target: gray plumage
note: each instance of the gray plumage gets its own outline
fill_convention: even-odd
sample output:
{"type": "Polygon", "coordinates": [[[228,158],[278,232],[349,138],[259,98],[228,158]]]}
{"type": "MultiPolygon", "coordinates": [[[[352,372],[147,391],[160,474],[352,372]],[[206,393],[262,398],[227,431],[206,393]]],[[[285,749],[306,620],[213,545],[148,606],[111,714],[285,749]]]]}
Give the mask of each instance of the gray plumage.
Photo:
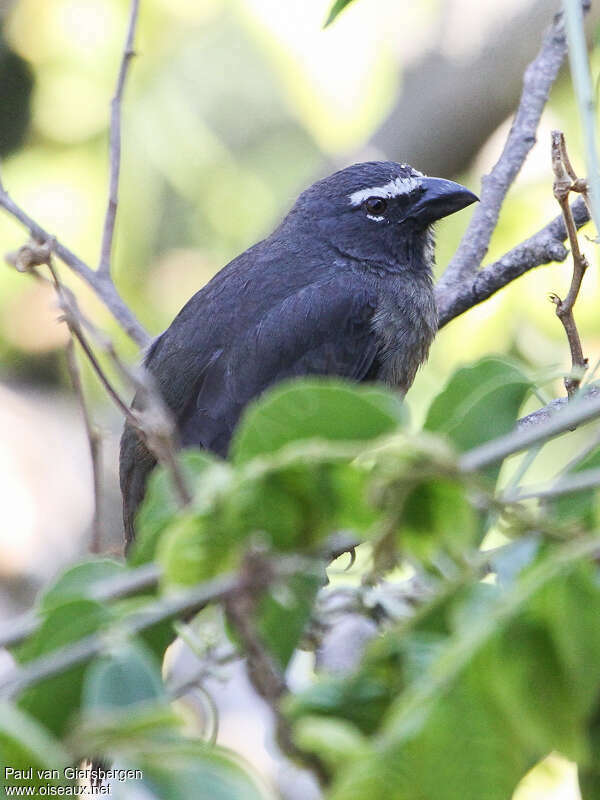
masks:
{"type": "MultiPolygon", "coordinates": [[[[275,382],[300,375],[330,375],[358,381],[381,381],[406,393],[420,364],[425,360],[437,328],[432,276],[434,253],[431,223],[472,203],[477,197],[457,183],[423,176],[409,166],[390,162],[371,162],[350,166],[316,183],[302,193],[277,230],[233,260],[188,301],[168,329],[155,340],[144,359],[176,421],[182,446],[198,446],[225,457],[235,425],[246,404],[275,382]]],[[[134,538],[134,516],[144,494],[147,477],[156,462],[128,424],[121,440],[120,468],[126,543],[134,538]]]]}

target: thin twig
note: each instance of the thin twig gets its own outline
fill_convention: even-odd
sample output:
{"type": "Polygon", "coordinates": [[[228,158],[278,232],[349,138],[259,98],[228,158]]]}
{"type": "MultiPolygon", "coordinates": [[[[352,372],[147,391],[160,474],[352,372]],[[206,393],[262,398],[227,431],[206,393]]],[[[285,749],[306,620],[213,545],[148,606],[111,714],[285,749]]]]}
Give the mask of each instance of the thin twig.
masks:
{"type": "MultiPolygon", "coordinates": [[[[100,601],[108,601],[155,589],[161,577],[161,569],[156,563],[150,563],[134,569],[126,570],[124,574],[104,579],[93,585],[85,591],[87,597],[100,601]]],[[[19,644],[34,633],[40,626],[40,616],[35,610],[31,610],[0,626],[0,648],[12,647],[19,644]]]]}
{"type": "Polygon", "coordinates": [[[148,448],[165,467],[171,477],[178,501],[182,507],[188,506],[192,498],[176,456],[176,430],[174,421],[161,396],[154,386],[151,376],[145,370],[138,375],[127,368],[116,352],[113,344],[90,323],[81,313],[73,295],[71,293],[62,297],[69,300],[62,305],[66,321],[83,350],[104,387],[128,422],[135,428],[148,448]],[[130,383],[139,397],[143,397],[142,408],[133,409],[126,403],[110,381],[95,356],[84,334],[80,322],[82,318],[87,329],[96,334],[96,341],[123,375],[130,383]]]}
{"type": "Polygon", "coordinates": [[[88,410],[74,347],[72,335],[67,341],[66,350],[67,364],[73,386],[77,395],[81,409],[89,446],[92,469],[94,500],[94,510],[92,528],[92,536],[90,547],[92,554],[101,552],[102,535],[101,512],[101,438],[97,429],[94,425],[88,410]]]}
{"type": "Polygon", "coordinates": [[[502,502],[511,503],[529,499],[549,499],[573,492],[600,487],[600,468],[593,468],[570,475],[565,476],[556,481],[538,486],[525,487],[519,490],[507,492],[502,496],[502,502]]]}
{"type": "Polygon", "coordinates": [[[121,111],[123,94],[129,65],[135,53],[133,46],[139,6],[139,0],[132,0],[128,28],[117,81],[116,90],[111,102],[110,142],[109,148],[110,176],[109,195],[103,231],[100,260],[97,272],[99,276],[110,276],[112,246],[117,209],[119,180],[121,156],[121,111]]]}
{"type": "MultiPolygon", "coordinates": [[[[188,615],[201,609],[209,603],[222,601],[231,594],[241,590],[242,586],[239,577],[234,574],[225,574],[213,580],[202,583],[176,595],[172,595],[147,604],[142,610],[121,621],[116,627],[122,637],[130,637],[164,620],[188,615]]],[[[84,662],[105,651],[110,641],[108,633],[97,633],[82,638],[73,644],[54,650],[45,655],[12,670],[0,684],[0,696],[15,696],[26,688],[84,662]]]]}
{"type": "MultiPolygon", "coordinates": [[[[128,569],[122,574],[103,579],[92,585],[86,592],[86,596],[101,601],[108,601],[152,590],[157,586],[162,574],[161,567],[155,563],[149,563],[133,569],[128,569]]],[[[39,617],[35,611],[29,611],[0,626],[0,648],[13,646],[21,642],[37,630],[40,624],[39,617]]],[[[331,561],[338,557],[340,553],[340,536],[334,535],[328,539],[324,547],[315,553],[315,558],[331,561]]],[[[312,561],[294,555],[296,570],[306,569],[312,561]]]]}
{"type": "MultiPolygon", "coordinates": [[[[264,581],[267,577],[266,572],[256,573],[243,568],[239,573],[228,573],[150,602],[138,611],[112,625],[108,630],[87,636],[71,644],[58,648],[39,658],[15,667],[0,684],[0,695],[14,696],[26,688],[104,652],[110,644],[112,631],[123,637],[130,637],[167,619],[185,618],[211,603],[224,602],[234,595],[248,593],[255,594],[265,588],[264,581]]],[[[89,593],[98,600],[107,600],[128,595],[155,586],[161,576],[156,565],[145,565],[127,574],[103,581],[89,593]]],[[[300,555],[281,555],[271,561],[268,574],[269,580],[283,579],[307,570],[314,560],[300,555]]],[[[0,633],[0,644],[14,644],[22,639],[16,638],[19,632],[9,627],[8,635],[0,633]]]]}
{"type": "MultiPolygon", "coordinates": [[[[533,427],[547,421],[554,416],[567,405],[568,399],[565,397],[553,399],[548,404],[521,418],[517,422],[517,429],[522,430],[533,427]]],[[[581,389],[577,396],[579,400],[588,401],[595,397],[600,397],[600,384],[593,384],[581,389]]]]}
{"type": "Polygon", "coordinates": [[[563,378],[569,399],[573,398],[578,389],[588,363],[583,354],[580,336],[575,321],[573,311],[588,264],[585,256],[580,250],[576,227],[569,203],[569,196],[574,184],[580,184],[568,157],[564,135],[559,131],[553,131],[551,138],[552,165],[554,176],[553,192],[562,212],[569,238],[573,260],[573,270],[571,284],[566,298],[562,300],[558,295],[552,293],[551,298],[556,308],[556,314],[564,327],[570,349],[572,364],[571,374],[563,378]]]}
{"type": "Polygon", "coordinates": [[[105,305],[126,333],[141,347],[145,347],[150,343],[151,338],[121,297],[112,281],[104,275],[100,275],[92,269],[81,259],[28,215],[23,209],[16,204],[4,189],[0,189],[0,206],[21,223],[29,232],[34,240],[39,243],[51,242],[53,252],[74,272],[86,282],[105,305]]]}
{"type": "Polygon", "coordinates": [[[144,370],[137,374],[127,367],[118,355],[111,340],[100,332],[81,311],[74,294],[60,280],[51,258],[54,243],[50,241],[40,245],[30,241],[15,254],[9,254],[10,262],[20,271],[32,271],[37,266],[46,264],[50,270],[64,319],[72,335],[78,342],[107,393],[128,422],[135,428],[148,448],[165,467],[171,476],[179,503],[184,507],[191,502],[191,496],[176,456],[176,427],[171,414],[154,384],[152,376],[144,370]],[[96,343],[111,360],[125,380],[129,382],[140,400],[140,407],[134,409],[129,406],[106,375],[84,333],[85,328],[94,338],[96,343]]]}
{"type": "Polygon", "coordinates": [[[492,233],[496,226],[503,201],[536,140],[536,133],[540,118],[555,79],[566,54],[566,39],[563,15],[558,13],[545,35],[540,51],[525,73],[521,98],[514,120],[502,153],[490,174],[483,177],[480,203],[475,210],[457,251],[440,281],[440,292],[457,286],[474,275],[487,252],[492,233]]]}

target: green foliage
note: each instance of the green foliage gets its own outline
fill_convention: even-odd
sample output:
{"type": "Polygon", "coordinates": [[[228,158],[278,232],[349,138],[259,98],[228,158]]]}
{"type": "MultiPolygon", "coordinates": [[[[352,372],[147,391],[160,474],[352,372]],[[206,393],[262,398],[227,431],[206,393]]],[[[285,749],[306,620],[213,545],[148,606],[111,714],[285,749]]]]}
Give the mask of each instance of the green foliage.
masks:
{"type": "MultiPolygon", "coordinates": [[[[18,649],[15,655],[22,664],[41,657],[94,632],[112,620],[111,612],[102,604],[95,601],[79,599],[68,601],[50,610],[34,635],[18,649]]],[[[20,697],[19,706],[34,717],[56,735],[64,734],[71,716],[80,705],[84,670],[83,666],[75,666],[41,682],[24,692],[20,697]]]]}
{"type": "Polygon", "coordinates": [[[155,663],[151,655],[139,644],[127,644],[118,649],[107,657],[99,659],[90,665],[86,673],[83,689],[82,705],[84,709],[94,709],[119,708],[140,703],[148,703],[152,701],[166,702],[167,699],[158,664],[155,663]]]}
{"type": "Polygon", "coordinates": [[[292,381],[278,386],[249,407],[243,416],[232,441],[232,459],[235,464],[242,464],[257,456],[273,453],[287,444],[306,439],[323,439],[327,441],[368,441],[392,432],[400,425],[404,416],[401,404],[395,394],[382,388],[354,386],[336,380],[306,379],[292,381]]]}
{"type": "MultiPolygon", "coordinates": [[[[262,647],[283,673],[304,638],[320,596],[336,589],[327,583],[324,557],[339,532],[367,545],[371,558],[361,578],[371,584],[384,575],[401,597],[404,587],[392,569],[409,562],[417,574],[402,613],[393,612],[394,603],[363,606],[387,621],[351,674],[317,675],[309,687],[281,699],[299,753],[316,755],[332,780],[330,800],[476,800],[506,800],[532,765],[554,750],[577,761],[590,798],[598,781],[600,698],[600,582],[598,574],[597,501],[594,489],[562,496],[544,508],[508,509],[501,522],[510,542],[488,554],[477,549],[485,513],[500,502],[488,489],[500,465],[477,477],[460,473],[456,454],[511,430],[530,383],[517,366],[500,359],[486,359],[457,371],[429,409],[424,433],[407,433],[398,399],[390,392],[327,381],[295,381],[264,394],[243,417],[229,463],[189,450],[180,459],[193,496],[190,506],[178,509],[167,473],[157,468],[138,518],[140,538],[131,556],[132,566],[155,559],[162,568],[161,590],[178,591],[265,560],[267,578],[243,598],[244,631],[230,630],[235,647],[262,647]],[[244,559],[250,547],[256,560],[244,559]]],[[[129,568],[107,559],[92,559],[66,570],[37,602],[40,627],[14,654],[25,667],[92,633],[105,641],[100,656],[28,684],[0,722],[0,743],[7,765],[70,763],[92,753],[143,770],[142,788],[151,797],[261,798],[264,794],[245,766],[230,753],[191,736],[163,684],[159,662],[173,635],[173,611],[150,615],[138,636],[125,640],[119,626],[142,619],[153,592],[104,603],[107,586],[126,579],[129,568]]],[[[578,460],[577,470],[597,466],[598,451],[578,460]]]]}
{"type": "Polygon", "coordinates": [[[455,556],[468,550],[475,543],[477,530],[477,515],[466,498],[465,488],[459,482],[441,478],[431,478],[421,481],[409,490],[404,500],[398,531],[401,546],[407,551],[422,560],[429,560],[442,548],[447,552],[455,556]]]}
{"type": "Polygon", "coordinates": [[[121,576],[126,572],[124,565],[111,559],[100,558],[79,563],[63,572],[51,586],[42,596],[39,603],[39,612],[46,613],[70,600],[85,599],[94,599],[94,590],[97,585],[111,578],[121,576]]]}
{"type": "Polygon", "coordinates": [[[325,580],[324,570],[299,573],[290,577],[285,585],[275,585],[269,588],[260,599],[253,622],[262,641],[276,660],[281,669],[285,669],[298,644],[301,636],[311,616],[316,595],[325,580]]]}
{"type": "MultiPolygon", "coordinates": [[[[507,433],[513,428],[525,396],[531,388],[531,382],[516,365],[506,359],[485,357],[471,366],[461,368],[454,373],[443,390],[434,400],[429,409],[424,428],[429,431],[447,436],[459,451],[464,451],[507,433]]],[[[495,464],[484,472],[491,480],[496,481],[500,466],[495,464]]]]}
{"type": "MultiPolygon", "coordinates": [[[[556,497],[550,504],[552,516],[561,521],[571,521],[582,525],[587,528],[597,526],[599,510],[598,503],[598,493],[597,489],[593,488],[556,497]]],[[[600,467],[600,448],[594,450],[581,460],[574,469],[566,474],[572,475],[584,470],[600,467]]]]}
{"type": "Polygon", "coordinates": [[[597,666],[600,655],[600,634],[596,623],[600,609],[600,587],[587,557],[599,545],[592,539],[558,548],[515,583],[507,593],[491,592],[481,614],[480,601],[473,606],[463,586],[402,626],[389,632],[370,649],[357,675],[313,687],[295,699],[290,711],[295,720],[313,719],[315,713],[352,720],[365,732],[377,731],[371,748],[341,765],[332,797],[338,800],[350,798],[439,798],[443,800],[484,797],[509,798],[520,778],[531,765],[554,748],[585,763],[589,753],[586,744],[588,719],[600,689],[597,666]],[[375,675],[380,687],[385,686],[389,705],[380,706],[376,729],[359,717],[348,701],[364,695],[356,686],[375,686],[375,675]]]}
{"type": "MultiPolygon", "coordinates": [[[[151,473],[143,502],[136,518],[136,540],[127,559],[133,565],[139,565],[151,561],[154,557],[156,545],[162,531],[171,523],[179,508],[173,489],[169,472],[162,468],[157,468],[151,473]]],[[[222,475],[218,463],[210,454],[200,450],[188,449],[179,455],[179,464],[187,484],[191,491],[201,485],[200,491],[206,491],[205,471],[214,466],[212,474],[222,475]]]]}
{"type": "Polygon", "coordinates": [[[4,798],[6,787],[29,787],[34,789],[49,785],[65,785],[69,783],[62,776],[57,779],[46,775],[46,770],[62,770],[69,765],[69,753],[44,727],[15,706],[0,701],[0,777],[0,793],[4,798]],[[32,777],[24,777],[30,770],[32,777]]]}

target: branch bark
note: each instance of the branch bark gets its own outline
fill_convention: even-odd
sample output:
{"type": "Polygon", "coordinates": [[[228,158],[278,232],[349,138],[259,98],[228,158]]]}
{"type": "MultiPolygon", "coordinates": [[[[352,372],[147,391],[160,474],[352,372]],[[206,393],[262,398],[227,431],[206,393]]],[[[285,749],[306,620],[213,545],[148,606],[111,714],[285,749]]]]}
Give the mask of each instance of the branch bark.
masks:
{"type": "Polygon", "coordinates": [[[575,426],[600,418],[600,391],[598,387],[590,387],[590,390],[573,402],[569,403],[557,401],[550,405],[557,409],[556,413],[548,413],[548,407],[534,413],[540,416],[531,415],[522,420],[512,432],[472,449],[463,454],[459,460],[459,469],[465,472],[474,472],[483,469],[489,465],[501,461],[508,456],[526,449],[539,442],[543,442],[572,429],[575,426]]]}
{"type": "Polygon", "coordinates": [[[440,292],[456,287],[474,275],[487,252],[492,233],[496,226],[502,204],[508,190],[514,181],[527,155],[535,143],[537,127],[551,88],[566,55],[567,47],[563,15],[558,13],[545,36],[540,51],[525,73],[520,103],[502,153],[490,174],[482,179],[481,203],[475,210],[469,225],[456,253],[439,282],[440,292]]]}
{"type": "MultiPolygon", "coordinates": [[[[563,262],[569,253],[562,243],[568,238],[563,216],[559,215],[535,234],[509,251],[499,259],[461,282],[450,284],[441,281],[436,285],[435,293],[438,310],[440,328],[464,312],[487,299],[509,283],[533,268],[553,262],[563,262]]],[[[570,207],[575,226],[579,229],[590,220],[589,213],[582,198],[578,198],[570,207]]]]}

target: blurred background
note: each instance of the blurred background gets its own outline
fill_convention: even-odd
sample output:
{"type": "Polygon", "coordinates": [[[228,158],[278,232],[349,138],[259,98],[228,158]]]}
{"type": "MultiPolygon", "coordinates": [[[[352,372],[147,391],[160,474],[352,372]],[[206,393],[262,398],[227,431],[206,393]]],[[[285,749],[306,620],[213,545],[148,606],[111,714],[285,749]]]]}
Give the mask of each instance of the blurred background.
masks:
{"type": "MultiPolygon", "coordinates": [[[[330,0],[142,0],[136,46],[123,109],[123,159],[113,265],[115,282],[131,308],[153,335],[165,328],[184,302],[226,262],[270,231],[301,190],[317,178],[353,161],[378,158],[407,161],[428,174],[457,179],[478,193],[481,177],[499,157],[520,92],[522,77],[558,4],[552,0],[433,0],[355,0],[333,25],[323,31],[330,0]]],[[[107,189],[108,112],[126,32],[128,0],[0,0],[0,151],[3,183],[20,205],[92,266],[97,264],[107,189]]],[[[5,265],[0,273],[0,614],[13,614],[30,604],[37,587],[88,546],[93,505],[88,450],[80,411],[73,397],[64,361],[65,332],[51,291],[5,265]]],[[[431,399],[456,367],[487,353],[506,353],[522,360],[539,380],[540,394],[529,401],[524,413],[563,393],[561,371],[569,366],[568,347],[547,294],[565,295],[570,279],[569,261],[535,270],[442,330],[408,397],[414,426],[419,424],[431,399]]],[[[575,170],[584,174],[579,123],[568,73],[565,68],[554,88],[532,154],[504,206],[487,260],[495,259],[556,215],[549,151],[551,128],[564,129],[575,170]]],[[[122,538],[116,472],[120,420],[85,367],[84,384],[103,438],[103,547],[118,553],[122,538]]],[[[575,313],[591,365],[600,355],[598,254],[583,242],[591,263],[575,313]]],[[[554,758],[520,788],[518,798],[576,798],[572,767],[554,758]]],[[[76,291],[84,310],[112,336],[125,359],[134,364],[140,355],[87,287],[61,266],[61,275],[76,291]]],[[[467,210],[438,224],[438,268],[441,273],[456,248],[471,212],[467,210]]],[[[559,442],[548,446],[528,475],[538,481],[571,455],[559,442]]],[[[0,212],[0,254],[15,249],[26,241],[24,231],[0,212]]],[[[599,10],[596,3],[587,21],[594,74],[600,69],[599,10]]]]}

